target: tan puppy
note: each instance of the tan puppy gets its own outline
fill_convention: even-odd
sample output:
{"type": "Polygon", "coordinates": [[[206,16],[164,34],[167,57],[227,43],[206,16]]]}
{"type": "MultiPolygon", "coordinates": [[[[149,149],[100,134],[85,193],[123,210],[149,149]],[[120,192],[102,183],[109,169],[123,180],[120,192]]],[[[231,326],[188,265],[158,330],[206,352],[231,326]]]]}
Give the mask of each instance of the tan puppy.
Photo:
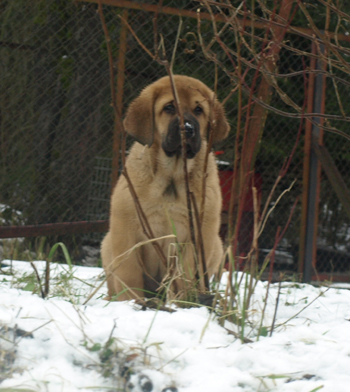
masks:
{"type": "MultiPolygon", "coordinates": [[[[155,237],[176,234],[176,238],[158,240],[159,245],[168,259],[177,260],[178,270],[183,272],[183,279],[177,286],[180,292],[184,282],[192,280],[195,274],[194,257],[189,228],[179,121],[176,111],[169,77],[163,77],[143,90],[140,94],[129,106],[124,123],[126,131],[136,138],[126,162],[126,168],[155,237]]],[[[114,190],[111,201],[110,222],[110,229],[102,243],[101,251],[103,266],[107,275],[109,297],[118,293],[117,300],[123,300],[145,296],[144,290],[154,291],[164,277],[167,271],[153,245],[149,243],[131,251],[135,245],[147,239],[142,229],[125,177],[121,176],[114,190]]],[[[209,129],[213,134],[213,143],[223,139],[227,136],[230,128],[226,120],[223,107],[214,97],[214,93],[199,80],[185,76],[175,75],[174,78],[184,119],[187,143],[186,148],[190,190],[193,192],[199,207],[202,199],[203,174],[209,129]]],[[[219,236],[220,217],[222,200],[217,169],[213,154],[210,153],[208,162],[202,234],[209,278],[216,272],[222,260],[223,254],[222,243],[219,236]]]]}

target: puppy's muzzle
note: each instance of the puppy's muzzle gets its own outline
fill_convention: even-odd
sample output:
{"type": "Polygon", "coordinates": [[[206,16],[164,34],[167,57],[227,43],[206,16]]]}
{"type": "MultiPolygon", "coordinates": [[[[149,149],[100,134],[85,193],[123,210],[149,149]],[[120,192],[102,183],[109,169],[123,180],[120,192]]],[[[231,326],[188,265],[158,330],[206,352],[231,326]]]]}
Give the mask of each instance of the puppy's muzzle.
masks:
{"type": "MultiPolygon", "coordinates": [[[[192,159],[199,151],[201,147],[200,126],[198,121],[193,115],[185,113],[184,116],[184,126],[186,138],[186,155],[188,159],[192,159]]],[[[181,137],[180,122],[178,117],[177,117],[169,124],[168,131],[162,143],[162,147],[165,153],[169,158],[175,155],[179,156],[182,151],[182,144],[181,137]]]]}

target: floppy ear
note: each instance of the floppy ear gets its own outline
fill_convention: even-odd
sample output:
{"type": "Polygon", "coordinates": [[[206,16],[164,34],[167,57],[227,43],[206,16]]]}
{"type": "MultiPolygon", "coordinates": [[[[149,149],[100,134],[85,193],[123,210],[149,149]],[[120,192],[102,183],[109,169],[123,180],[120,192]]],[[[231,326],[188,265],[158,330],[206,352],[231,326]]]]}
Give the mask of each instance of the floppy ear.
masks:
{"type": "Polygon", "coordinates": [[[222,104],[215,98],[213,106],[212,115],[213,117],[211,123],[211,132],[213,132],[213,143],[215,143],[225,139],[228,135],[230,128],[230,127],[227,121],[224,108],[222,104]]]}
{"type": "Polygon", "coordinates": [[[149,147],[152,145],[154,137],[154,117],[153,113],[154,101],[154,95],[150,88],[148,87],[140,93],[140,94],[129,106],[124,121],[124,125],[125,131],[135,138],[138,142],[149,147]]]}

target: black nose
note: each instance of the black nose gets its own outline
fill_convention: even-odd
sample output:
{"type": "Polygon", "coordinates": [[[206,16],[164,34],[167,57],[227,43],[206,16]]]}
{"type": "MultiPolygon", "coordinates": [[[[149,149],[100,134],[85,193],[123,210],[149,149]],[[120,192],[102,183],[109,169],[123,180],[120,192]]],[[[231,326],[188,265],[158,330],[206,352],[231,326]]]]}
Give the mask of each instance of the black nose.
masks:
{"type": "Polygon", "coordinates": [[[185,121],[184,127],[185,129],[187,139],[188,138],[192,138],[194,136],[195,132],[194,125],[188,121],[185,121]]]}

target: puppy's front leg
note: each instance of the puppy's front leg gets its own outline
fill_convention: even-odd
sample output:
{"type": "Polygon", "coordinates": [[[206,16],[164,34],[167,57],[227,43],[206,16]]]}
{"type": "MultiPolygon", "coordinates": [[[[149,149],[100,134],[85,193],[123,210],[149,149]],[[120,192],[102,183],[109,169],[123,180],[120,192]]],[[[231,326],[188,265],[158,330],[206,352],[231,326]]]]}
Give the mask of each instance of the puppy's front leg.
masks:
{"type": "Polygon", "coordinates": [[[123,241],[111,240],[111,233],[108,233],[102,242],[101,253],[103,266],[106,272],[108,289],[108,299],[111,299],[114,295],[120,301],[142,298],[144,295],[143,290],[144,286],[143,273],[141,266],[138,260],[138,250],[130,251],[125,240],[123,241]]]}

